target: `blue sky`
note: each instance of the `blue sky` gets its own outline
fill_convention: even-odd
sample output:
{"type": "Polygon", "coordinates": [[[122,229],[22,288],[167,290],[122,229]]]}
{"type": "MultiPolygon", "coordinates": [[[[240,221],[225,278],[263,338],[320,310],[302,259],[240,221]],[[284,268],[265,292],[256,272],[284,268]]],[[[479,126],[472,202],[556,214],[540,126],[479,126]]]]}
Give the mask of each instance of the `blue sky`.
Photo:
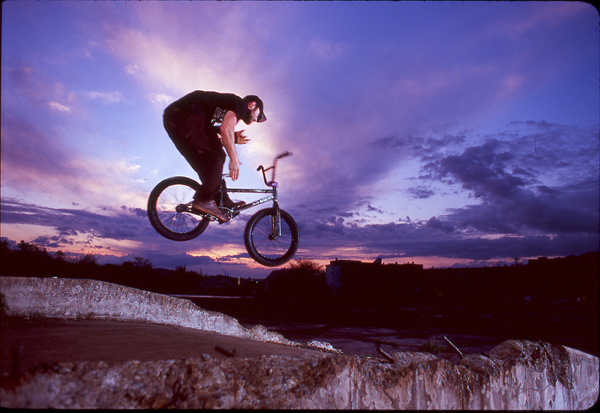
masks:
{"type": "Polygon", "coordinates": [[[237,148],[243,165],[235,187],[263,187],[255,167],[269,164],[275,155],[288,149],[295,155],[280,162],[280,205],[296,218],[302,235],[298,257],[325,263],[336,258],[369,261],[381,256],[387,263],[412,261],[430,266],[487,265],[513,261],[513,257],[564,256],[598,250],[599,163],[598,12],[587,3],[565,2],[42,2],[9,1],[2,3],[1,228],[4,239],[39,243],[50,251],[99,254],[102,262],[122,262],[137,255],[150,259],[156,267],[173,268],[180,265],[213,273],[263,278],[271,271],[251,261],[243,245],[243,228],[252,211],[225,225],[211,225],[199,238],[182,244],[161,238],[151,227],[145,214],[147,195],[160,180],[175,175],[196,176],[169,140],[162,126],[162,112],[169,103],[196,89],[259,95],[265,103],[266,123],[245,126],[252,143],[237,148]]]}

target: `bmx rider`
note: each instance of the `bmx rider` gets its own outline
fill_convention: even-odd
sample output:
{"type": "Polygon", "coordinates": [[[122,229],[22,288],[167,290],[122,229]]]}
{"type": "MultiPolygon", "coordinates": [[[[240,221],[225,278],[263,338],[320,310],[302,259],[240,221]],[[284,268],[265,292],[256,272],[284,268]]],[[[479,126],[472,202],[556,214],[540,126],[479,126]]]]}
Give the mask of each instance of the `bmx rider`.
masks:
{"type": "MultiPolygon", "coordinates": [[[[238,178],[240,164],[235,144],[246,144],[249,140],[243,131],[233,130],[240,119],[248,125],[254,122],[263,122],[267,119],[263,111],[263,102],[258,96],[250,95],[243,98],[233,94],[203,91],[194,91],[169,105],[164,111],[163,120],[165,130],[179,151],[198,174],[202,184],[202,190],[196,193],[192,207],[195,212],[213,215],[223,223],[229,220],[217,207],[215,201],[219,195],[225,156],[224,147],[229,157],[229,174],[234,181],[238,178]]],[[[224,193],[224,206],[230,208],[241,206],[243,202],[235,203],[224,193]]]]}

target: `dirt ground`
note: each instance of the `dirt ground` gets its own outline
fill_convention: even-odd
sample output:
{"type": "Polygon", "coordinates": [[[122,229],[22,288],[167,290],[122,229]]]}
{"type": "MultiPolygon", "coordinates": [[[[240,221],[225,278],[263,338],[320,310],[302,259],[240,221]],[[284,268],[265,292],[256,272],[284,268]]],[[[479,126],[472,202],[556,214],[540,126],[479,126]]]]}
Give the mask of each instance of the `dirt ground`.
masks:
{"type": "Polygon", "coordinates": [[[102,361],[109,363],[133,360],[144,361],[196,358],[204,359],[234,357],[259,357],[265,355],[293,355],[316,351],[309,349],[256,341],[174,326],[119,321],[97,320],[75,320],[41,319],[29,320],[21,318],[17,319],[4,320],[0,326],[0,374],[24,372],[35,366],[52,365],[59,362],[94,361],[102,361]]]}

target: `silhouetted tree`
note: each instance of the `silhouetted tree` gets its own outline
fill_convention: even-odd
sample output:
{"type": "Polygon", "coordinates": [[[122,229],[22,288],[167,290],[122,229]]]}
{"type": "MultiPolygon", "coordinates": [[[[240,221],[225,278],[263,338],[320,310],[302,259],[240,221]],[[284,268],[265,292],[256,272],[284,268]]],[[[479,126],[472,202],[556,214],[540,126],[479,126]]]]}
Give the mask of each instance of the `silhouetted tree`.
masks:
{"type": "Polygon", "coordinates": [[[291,261],[289,269],[282,270],[278,270],[268,282],[268,291],[269,295],[285,299],[291,299],[308,303],[313,303],[331,295],[331,291],[326,283],[324,267],[314,261],[306,259],[291,261]]]}
{"type": "Polygon", "coordinates": [[[92,253],[86,253],[80,257],[78,261],[79,263],[84,264],[92,264],[96,265],[98,262],[99,257],[96,255],[92,253]]]}
{"type": "Polygon", "coordinates": [[[143,270],[152,269],[153,267],[153,263],[148,259],[141,257],[138,256],[134,257],[134,265],[138,268],[143,270]]]}
{"type": "Polygon", "coordinates": [[[301,259],[297,260],[290,261],[290,269],[295,272],[304,276],[309,277],[318,277],[324,274],[324,267],[316,262],[308,259],[301,259]]]}
{"type": "Polygon", "coordinates": [[[9,242],[6,240],[0,240],[0,254],[4,255],[12,252],[9,242]]]}
{"type": "Polygon", "coordinates": [[[64,261],[66,260],[66,256],[62,250],[59,250],[54,253],[54,259],[58,261],[64,261]]]}

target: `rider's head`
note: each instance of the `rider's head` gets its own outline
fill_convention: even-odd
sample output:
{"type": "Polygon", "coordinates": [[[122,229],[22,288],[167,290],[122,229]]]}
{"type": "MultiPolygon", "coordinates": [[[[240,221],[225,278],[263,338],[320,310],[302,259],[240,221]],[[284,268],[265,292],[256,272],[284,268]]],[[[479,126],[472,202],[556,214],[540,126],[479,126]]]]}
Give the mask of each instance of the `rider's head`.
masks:
{"type": "Polygon", "coordinates": [[[253,122],[262,122],[266,121],[266,117],[263,111],[263,103],[261,99],[257,96],[253,95],[247,95],[243,100],[247,102],[248,108],[250,111],[248,116],[243,119],[246,124],[249,124],[253,122]]]}

